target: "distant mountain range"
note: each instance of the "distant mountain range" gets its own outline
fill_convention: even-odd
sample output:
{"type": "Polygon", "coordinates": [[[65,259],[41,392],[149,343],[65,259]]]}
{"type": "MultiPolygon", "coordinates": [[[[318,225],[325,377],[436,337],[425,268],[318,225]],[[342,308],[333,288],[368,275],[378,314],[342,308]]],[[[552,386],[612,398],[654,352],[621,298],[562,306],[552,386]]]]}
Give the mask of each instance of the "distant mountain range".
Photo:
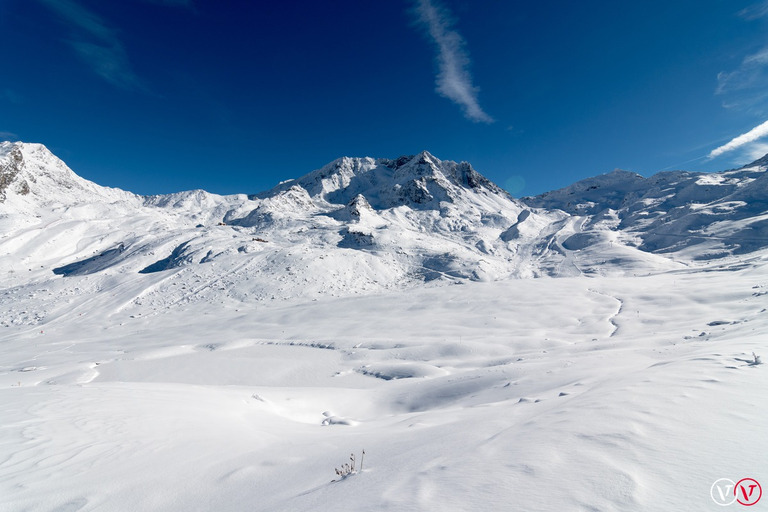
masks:
{"type": "Polygon", "coordinates": [[[656,273],[755,257],[768,245],[768,157],[741,168],[716,173],[664,172],[649,178],[619,170],[537,196],[515,199],[464,162],[442,161],[427,152],[395,159],[341,158],[296,180],[289,180],[261,194],[222,196],[199,190],[156,196],[139,196],[122,190],[102,187],[78,176],[40,144],[2,142],[0,146],[0,271],[12,283],[90,276],[135,283],[138,299],[162,301],[163,290],[171,286],[186,292],[174,295],[188,301],[233,299],[245,301],[367,293],[434,282],[454,283],[515,278],[656,273]]]}

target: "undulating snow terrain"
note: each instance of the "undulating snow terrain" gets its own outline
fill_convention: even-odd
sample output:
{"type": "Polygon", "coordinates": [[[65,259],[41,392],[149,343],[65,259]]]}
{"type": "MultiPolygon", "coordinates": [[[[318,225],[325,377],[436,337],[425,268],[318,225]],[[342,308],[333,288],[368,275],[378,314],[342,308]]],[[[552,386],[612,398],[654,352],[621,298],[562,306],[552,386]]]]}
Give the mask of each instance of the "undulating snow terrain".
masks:
{"type": "Polygon", "coordinates": [[[153,510],[174,511],[459,510],[722,510],[710,494],[715,480],[753,478],[768,486],[768,367],[755,359],[768,357],[768,181],[765,160],[721,174],[664,173],[648,178],[618,170],[535,198],[513,199],[465,163],[444,162],[427,153],[395,159],[345,158],[258,195],[217,196],[200,190],[150,198],[98,186],[77,176],[40,144],[0,143],[0,511],[153,510]],[[357,470],[363,469],[341,479],[335,472],[355,453],[357,470]]]}

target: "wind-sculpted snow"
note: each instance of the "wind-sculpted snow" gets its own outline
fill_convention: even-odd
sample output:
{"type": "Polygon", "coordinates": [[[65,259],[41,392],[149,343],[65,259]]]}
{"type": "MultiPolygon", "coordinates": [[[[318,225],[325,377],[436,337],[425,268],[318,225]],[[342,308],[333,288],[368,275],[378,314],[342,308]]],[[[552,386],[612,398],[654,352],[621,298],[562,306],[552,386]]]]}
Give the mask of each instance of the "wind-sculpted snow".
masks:
{"type": "Polygon", "coordinates": [[[53,269],[53,273],[59,275],[67,276],[92,274],[106,269],[114,265],[118,259],[125,252],[125,246],[121,244],[116,247],[105,251],[90,258],[67,265],[53,269]]]}
{"type": "MultiPolygon", "coordinates": [[[[4,411],[0,463],[0,496],[8,510],[130,510],[313,511],[338,506],[364,510],[507,510],[628,510],[707,510],[713,506],[708,490],[715,480],[748,474],[761,481],[768,420],[759,391],[767,386],[765,366],[754,364],[753,352],[765,356],[764,332],[768,324],[763,298],[768,279],[764,260],[757,258],[742,270],[683,271],[648,277],[533,279],[399,291],[364,297],[266,302],[258,305],[225,299],[221,291],[200,302],[185,302],[181,274],[80,275],[5,289],[0,300],[0,402],[4,411]],[[352,453],[366,450],[363,469],[338,482],[333,468],[352,453]],[[166,286],[163,296],[181,301],[167,309],[148,289],[135,301],[138,282],[145,278],[166,286]],[[41,314],[33,327],[22,321],[22,311],[41,314]],[[68,294],[70,282],[80,291],[68,294]]],[[[200,280],[197,292],[219,285],[200,280]]]]}

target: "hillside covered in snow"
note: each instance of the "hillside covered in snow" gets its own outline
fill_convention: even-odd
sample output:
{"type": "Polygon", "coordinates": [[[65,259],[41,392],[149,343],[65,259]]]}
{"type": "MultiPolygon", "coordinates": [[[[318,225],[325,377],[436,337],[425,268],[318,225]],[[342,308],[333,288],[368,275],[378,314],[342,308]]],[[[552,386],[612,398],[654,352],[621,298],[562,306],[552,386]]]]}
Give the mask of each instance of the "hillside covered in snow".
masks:
{"type": "Polygon", "coordinates": [[[768,486],[766,389],[768,257],[766,158],[740,169],[707,174],[676,171],[648,177],[617,170],[535,197],[514,199],[466,163],[443,161],[426,152],[394,159],[344,158],[259,194],[220,196],[200,190],[146,197],[84,181],[40,144],[0,142],[0,401],[0,510],[165,510],[420,510],[708,510],[737,495],[714,491],[717,480],[751,478],[768,486]],[[355,471],[334,471],[349,461],[355,453],[355,471]]]}
{"type": "Polygon", "coordinates": [[[200,190],[161,196],[142,197],[120,190],[104,188],[80,178],[40,144],[2,143],[0,150],[0,263],[5,272],[24,277],[88,275],[99,272],[151,274],[172,269],[190,277],[188,300],[202,297],[194,282],[226,282],[227,294],[238,301],[371,292],[435,281],[446,282],[486,281],[518,277],[637,274],[668,270],[755,252],[766,244],[766,161],[737,170],[710,174],[670,172],[647,178],[620,170],[536,197],[516,200],[465,163],[442,161],[427,153],[395,159],[342,158],[304,176],[257,195],[218,196],[200,190]]]}

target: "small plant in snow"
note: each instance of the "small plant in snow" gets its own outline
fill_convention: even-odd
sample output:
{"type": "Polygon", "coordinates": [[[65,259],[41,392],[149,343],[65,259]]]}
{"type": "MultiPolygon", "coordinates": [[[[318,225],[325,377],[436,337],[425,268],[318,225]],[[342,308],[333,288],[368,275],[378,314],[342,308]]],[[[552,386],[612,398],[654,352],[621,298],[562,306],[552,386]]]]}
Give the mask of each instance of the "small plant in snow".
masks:
{"type": "Polygon", "coordinates": [[[755,354],[755,352],[752,352],[753,357],[754,361],[749,364],[753,365],[757,365],[762,364],[760,356],[755,354]]]}
{"type": "MultiPolygon", "coordinates": [[[[342,478],[344,478],[350,475],[358,472],[358,469],[356,469],[356,460],[355,455],[353,452],[350,456],[350,462],[344,464],[339,468],[335,468],[336,475],[342,478]]],[[[363,449],[360,461],[360,466],[359,471],[363,471],[362,470],[362,466],[365,452],[363,449]]]]}

